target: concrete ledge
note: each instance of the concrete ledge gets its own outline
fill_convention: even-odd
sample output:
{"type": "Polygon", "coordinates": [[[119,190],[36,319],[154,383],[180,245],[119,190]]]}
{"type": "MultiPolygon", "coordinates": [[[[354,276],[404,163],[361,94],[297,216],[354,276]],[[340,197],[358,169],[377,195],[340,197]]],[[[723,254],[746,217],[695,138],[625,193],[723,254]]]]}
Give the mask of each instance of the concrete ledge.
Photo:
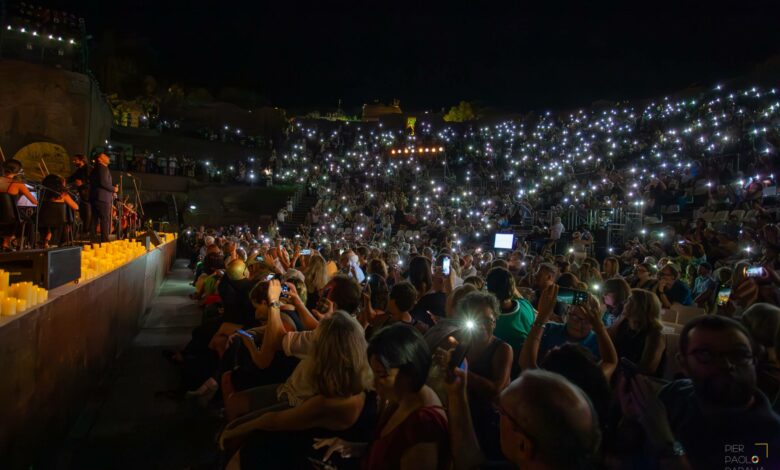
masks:
{"type": "Polygon", "coordinates": [[[0,385],[0,468],[27,468],[39,458],[35,453],[60,441],[65,436],[81,410],[89,389],[100,381],[108,367],[130,343],[139,329],[139,322],[175,259],[176,244],[175,240],[164,244],[131,262],[103,275],[78,285],[67,285],[50,292],[50,300],[18,316],[2,318],[0,325],[0,369],[3,373],[0,385]]]}

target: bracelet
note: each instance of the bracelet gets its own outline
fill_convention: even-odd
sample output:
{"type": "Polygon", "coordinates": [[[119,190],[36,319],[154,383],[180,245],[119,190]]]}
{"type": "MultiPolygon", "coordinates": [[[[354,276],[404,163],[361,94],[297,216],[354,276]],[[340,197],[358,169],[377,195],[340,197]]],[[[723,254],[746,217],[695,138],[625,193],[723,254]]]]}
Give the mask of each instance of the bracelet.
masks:
{"type": "Polygon", "coordinates": [[[274,307],[278,309],[281,307],[281,303],[277,300],[278,301],[273,301],[269,304],[271,308],[275,308],[274,307]]]}

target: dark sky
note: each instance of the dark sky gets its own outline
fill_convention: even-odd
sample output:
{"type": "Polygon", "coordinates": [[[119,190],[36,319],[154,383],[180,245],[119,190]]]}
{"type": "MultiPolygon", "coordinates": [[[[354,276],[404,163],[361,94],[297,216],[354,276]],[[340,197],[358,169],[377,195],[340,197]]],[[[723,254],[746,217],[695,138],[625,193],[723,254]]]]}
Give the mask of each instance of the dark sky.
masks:
{"type": "Polygon", "coordinates": [[[296,2],[163,0],[59,1],[62,6],[85,17],[88,29],[99,43],[105,29],[148,42],[148,52],[143,54],[150,72],[158,77],[217,89],[223,86],[237,86],[255,89],[279,106],[333,106],[340,97],[351,107],[377,99],[400,98],[402,107],[439,109],[465,99],[507,110],[518,110],[577,107],[599,99],[642,98],[748,73],[755,65],[780,52],[780,28],[777,1],[742,0],[721,5],[711,2],[581,1],[568,4],[560,1],[526,2],[518,0],[507,5],[488,0],[440,3],[427,1],[296,2]]]}

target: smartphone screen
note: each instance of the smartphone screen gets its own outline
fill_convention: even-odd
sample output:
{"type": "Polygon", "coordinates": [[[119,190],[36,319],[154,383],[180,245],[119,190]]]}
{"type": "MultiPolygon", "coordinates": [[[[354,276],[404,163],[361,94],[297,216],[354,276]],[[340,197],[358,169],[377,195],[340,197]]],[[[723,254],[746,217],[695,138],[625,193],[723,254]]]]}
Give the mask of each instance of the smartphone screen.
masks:
{"type": "Polygon", "coordinates": [[[442,273],[447,277],[450,273],[451,261],[449,257],[444,257],[443,260],[442,269],[442,273]]]}
{"type": "Polygon", "coordinates": [[[757,267],[751,267],[747,268],[745,272],[745,276],[751,278],[763,277],[765,274],[764,268],[760,266],[755,266],[757,267]]]}
{"type": "Polygon", "coordinates": [[[717,296],[717,304],[720,306],[726,305],[726,304],[729,300],[731,292],[731,288],[726,287],[722,287],[724,288],[719,289],[717,296]]]}
{"type": "Polygon", "coordinates": [[[280,297],[283,298],[288,298],[289,296],[289,288],[286,284],[282,284],[281,287],[281,292],[280,297]]]}
{"type": "Polygon", "coordinates": [[[254,340],[254,336],[242,329],[239,329],[235,331],[237,332],[237,333],[250,339],[254,340]]]}
{"type": "Polygon", "coordinates": [[[273,280],[275,278],[275,274],[269,274],[266,278],[267,281],[273,280]]]}
{"type": "Polygon", "coordinates": [[[305,249],[300,251],[301,255],[309,255],[311,254],[311,250],[309,249],[305,249]]]}
{"type": "Polygon", "coordinates": [[[566,288],[560,287],[557,296],[557,301],[569,305],[578,305],[582,304],[586,302],[588,298],[588,293],[584,291],[577,290],[566,288]]]}

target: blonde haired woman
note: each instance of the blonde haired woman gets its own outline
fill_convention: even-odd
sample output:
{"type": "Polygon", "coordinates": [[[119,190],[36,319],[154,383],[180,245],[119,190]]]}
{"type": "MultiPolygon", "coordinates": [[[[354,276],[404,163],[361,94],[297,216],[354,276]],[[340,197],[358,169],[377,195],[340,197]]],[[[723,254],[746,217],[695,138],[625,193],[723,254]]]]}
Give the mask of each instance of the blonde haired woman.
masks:
{"type": "MultiPolygon", "coordinates": [[[[220,437],[220,445],[236,440],[256,431],[267,431],[256,435],[240,450],[241,467],[284,468],[310,448],[311,436],[302,441],[298,438],[323,430],[350,435],[370,432],[372,424],[370,419],[376,404],[372,397],[366,393],[373,379],[366,352],[367,346],[363,328],[354,318],[342,311],[336,311],[329,317],[322,320],[317,328],[306,341],[301,337],[286,340],[285,353],[300,357],[301,361],[285,384],[255,388],[235,395],[247,394],[255,411],[231,422],[220,437]],[[284,439],[272,438],[280,434],[285,435],[284,439]]],[[[269,327],[279,319],[279,310],[273,307],[269,313],[269,327]]],[[[263,342],[273,340],[267,332],[263,342]]],[[[230,464],[236,465],[239,458],[234,458],[230,464]]]]}
{"type": "Polygon", "coordinates": [[[313,252],[302,271],[305,278],[306,289],[308,293],[308,297],[306,303],[307,308],[311,309],[314,308],[319,300],[322,289],[328,284],[330,277],[328,274],[326,261],[319,253],[313,252]]]}
{"type": "Polygon", "coordinates": [[[610,335],[620,358],[625,358],[637,365],[638,373],[658,377],[662,376],[665,364],[664,357],[666,346],[665,338],[662,332],[661,313],[661,303],[655,293],[641,289],[632,289],[631,294],[627,300],[620,319],[608,329],[610,335]]]}

